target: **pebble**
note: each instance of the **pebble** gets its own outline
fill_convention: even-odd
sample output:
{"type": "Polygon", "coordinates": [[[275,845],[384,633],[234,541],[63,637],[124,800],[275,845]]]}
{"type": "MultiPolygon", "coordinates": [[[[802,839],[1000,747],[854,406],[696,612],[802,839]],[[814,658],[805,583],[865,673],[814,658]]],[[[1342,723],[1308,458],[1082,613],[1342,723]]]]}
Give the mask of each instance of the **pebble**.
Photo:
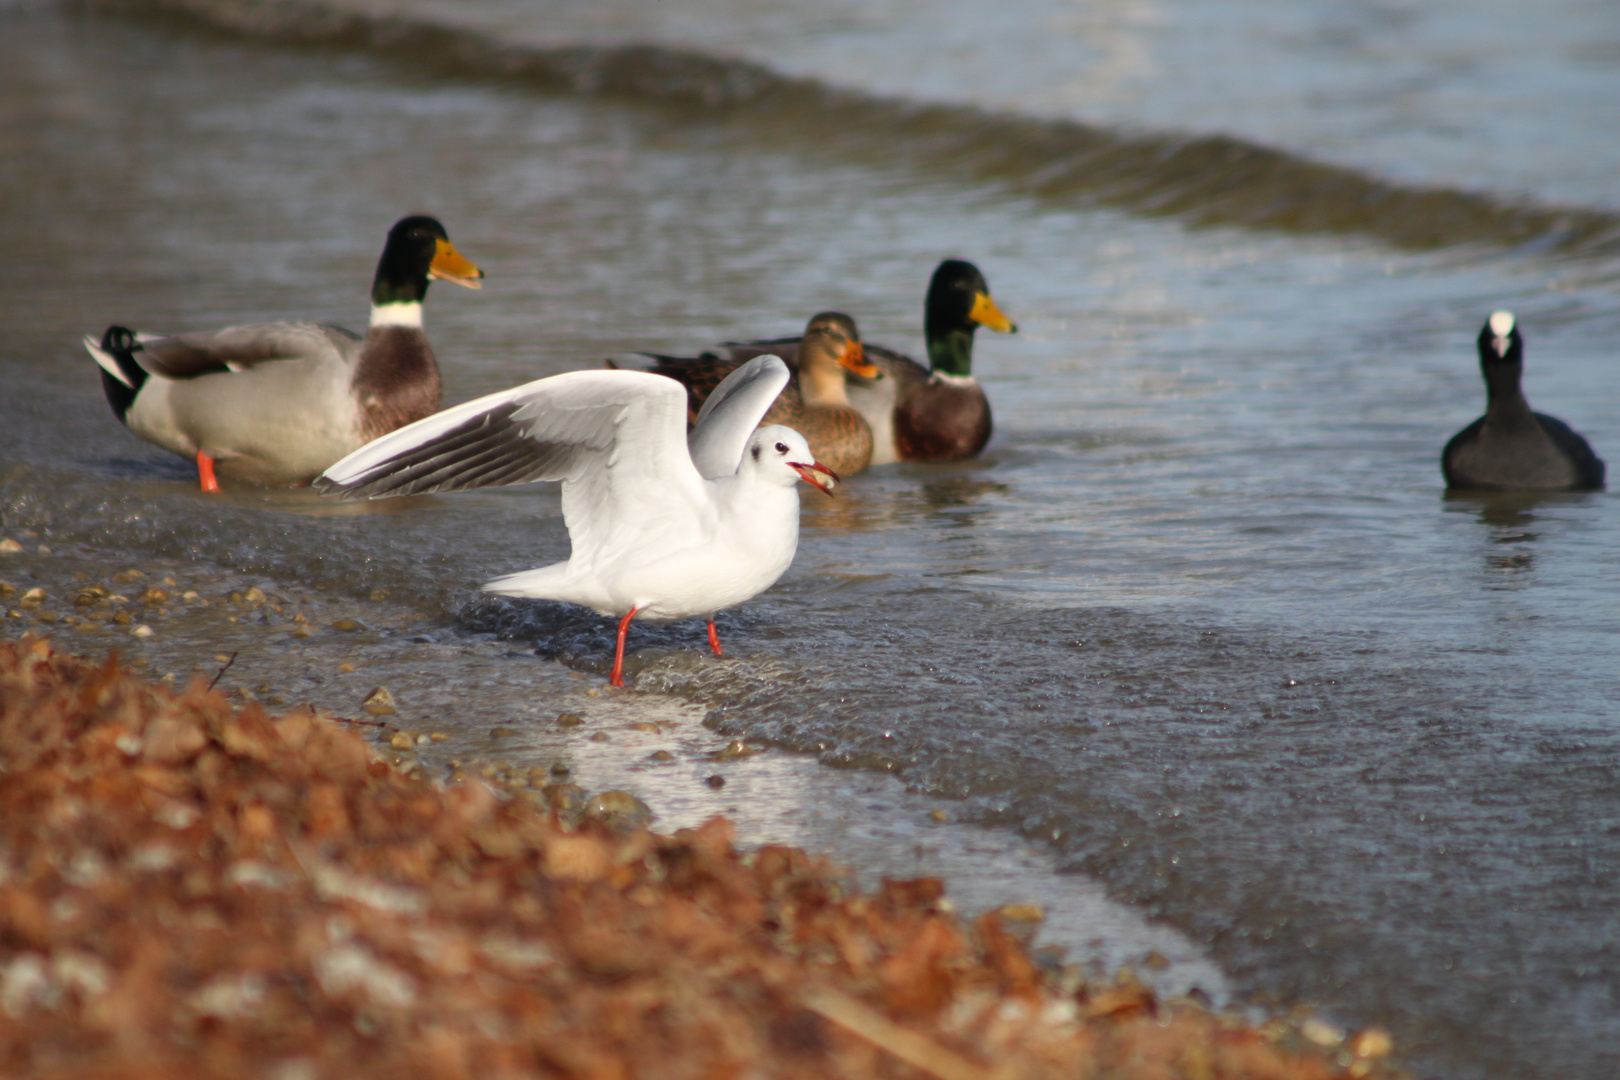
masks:
{"type": "Polygon", "coordinates": [[[1018,923],[1030,923],[1044,921],[1044,912],[1040,906],[1035,904],[1004,905],[995,912],[1006,921],[1018,923]]]}
{"type": "Polygon", "coordinates": [[[742,758],[755,755],[762,752],[761,748],[750,746],[741,740],[733,740],[725,747],[711,754],[712,759],[723,761],[742,758]]]}
{"type": "Polygon", "coordinates": [[[378,686],[363,699],[361,707],[364,712],[373,716],[390,715],[396,715],[398,710],[394,697],[384,686],[378,686]]]}
{"type": "Polygon", "coordinates": [[[1319,1046],[1332,1047],[1339,1045],[1345,1037],[1344,1031],[1333,1025],[1316,1017],[1310,1017],[1300,1025],[1300,1033],[1307,1040],[1319,1046]]]}
{"type": "Polygon", "coordinates": [[[155,635],[155,631],[147,624],[142,624],[135,627],[131,632],[131,636],[140,639],[149,639],[155,635]]]}
{"type": "Polygon", "coordinates": [[[337,669],[339,673],[354,673],[355,668],[351,663],[344,662],[339,665],[337,669]]]}
{"type": "Polygon", "coordinates": [[[0,541],[0,553],[9,554],[20,553],[23,549],[22,545],[14,539],[7,538],[0,541]]]}
{"type": "Polygon", "coordinates": [[[706,778],[705,783],[711,788],[717,790],[725,786],[726,781],[723,775],[715,774],[706,778]]]}
{"type": "Polygon", "coordinates": [[[17,587],[6,582],[0,582],[0,597],[9,597],[16,593],[17,587]]]}
{"type": "Polygon", "coordinates": [[[331,628],[336,631],[346,633],[352,633],[361,629],[361,624],[355,620],[350,618],[341,618],[331,623],[331,628]]]}
{"type": "Polygon", "coordinates": [[[429,740],[436,743],[446,741],[451,737],[443,732],[436,731],[428,734],[429,740]]]}
{"type": "Polygon", "coordinates": [[[256,586],[250,588],[244,595],[245,600],[250,603],[265,603],[267,600],[266,594],[256,586]]]}
{"type": "Polygon", "coordinates": [[[389,740],[389,746],[394,749],[399,750],[407,750],[412,749],[415,745],[415,741],[410,734],[400,731],[393,734],[389,740]]]}
{"type": "Polygon", "coordinates": [[[1388,1032],[1378,1027],[1369,1027],[1357,1035],[1352,1041],[1350,1048],[1354,1055],[1361,1058],[1381,1058],[1389,1056],[1393,1052],[1394,1046],[1393,1040],[1388,1032]]]}
{"type": "Polygon", "coordinates": [[[1152,950],[1142,959],[1142,966],[1151,971],[1163,971],[1171,967],[1171,961],[1161,953],[1152,950]]]}
{"type": "Polygon", "coordinates": [[[659,762],[666,762],[674,760],[674,754],[664,750],[660,750],[649,755],[650,759],[659,762]]]}
{"type": "Polygon", "coordinates": [[[930,812],[928,816],[933,821],[940,823],[949,822],[949,817],[948,813],[942,810],[937,809],[930,812]]]}
{"type": "Polygon", "coordinates": [[[662,727],[657,723],[646,721],[641,721],[631,725],[631,729],[639,732],[652,733],[657,734],[662,732],[662,727]]]}
{"type": "Polygon", "coordinates": [[[547,806],[556,811],[576,810],[583,806],[585,799],[584,790],[579,785],[571,783],[549,784],[541,788],[540,792],[547,806]]]}
{"type": "Polygon", "coordinates": [[[566,728],[578,727],[584,724],[584,719],[580,715],[572,713],[561,713],[557,718],[557,722],[558,726],[566,728]]]}
{"type": "Polygon", "coordinates": [[[499,726],[490,729],[489,734],[490,738],[502,738],[509,737],[517,733],[516,729],[511,727],[499,726]]]}
{"type": "Polygon", "coordinates": [[[655,816],[649,806],[634,795],[621,790],[613,790],[597,794],[588,801],[585,808],[587,814],[616,827],[635,828],[643,826],[650,822],[655,816]]]}
{"type": "Polygon", "coordinates": [[[606,732],[596,731],[590,737],[590,741],[599,743],[610,742],[610,737],[606,732]]]}
{"type": "Polygon", "coordinates": [[[46,591],[41,587],[36,586],[25,593],[19,602],[20,606],[37,606],[45,600],[47,595],[46,591]]]}

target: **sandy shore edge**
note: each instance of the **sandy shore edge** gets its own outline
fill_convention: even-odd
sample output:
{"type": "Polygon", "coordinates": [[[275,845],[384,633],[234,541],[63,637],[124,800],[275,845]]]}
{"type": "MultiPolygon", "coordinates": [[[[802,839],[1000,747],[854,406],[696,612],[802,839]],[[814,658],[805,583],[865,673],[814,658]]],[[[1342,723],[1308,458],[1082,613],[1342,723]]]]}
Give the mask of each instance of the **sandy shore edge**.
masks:
{"type": "Polygon", "coordinates": [[[997,913],[963,924],[933,878],[891,882],[858,892],[825,859],[783,846],[739,853],[725,818],[662,837],[600,806],[596,814],[558,813],[541,793],[511,795],[476,779],[446,785],[402,774],[342,724],[309,709],[273,716],[255,702],[239,708],[198,681],[178,693],[29,636],[0,646],[0,1071],[15,1075],[79,1077],[477,1077],[516,1076],[1360,1077],[1393,1075],[1383,1032],[1344,1033],[1309,1015],[1251,1024],[1186,1000],[1162,1000],[1129,979],[1099,982],[1041,968],[997,913]]]}

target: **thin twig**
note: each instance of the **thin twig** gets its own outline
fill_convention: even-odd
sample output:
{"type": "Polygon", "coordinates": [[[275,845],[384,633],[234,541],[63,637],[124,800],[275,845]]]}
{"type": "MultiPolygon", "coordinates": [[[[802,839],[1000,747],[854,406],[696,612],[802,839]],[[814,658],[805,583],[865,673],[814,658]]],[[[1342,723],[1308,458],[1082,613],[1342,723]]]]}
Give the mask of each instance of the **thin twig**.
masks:
{"type": "Polygon", "coordinates": [[[941,1046],[928,1037],[900,1026],[862,1002],[827,988],[810,987],[803,992],[800,999],[805,1007],[865,1039],[903,1061],[941,1080],[991,1080],[996,1074],[941,1046]]]}
{"type": "Polygon", "coordinates": [[[333,715],[332,718],[335,721],[351,724],[388,728],[394,726],[387,722],[375,720],[370,720],[354,718],[347,718],[333,715]]]}
{"type": "Polygon", "coordinates": [[[226,662],[219,670],[207,688],[211,692],[226,672],[233,664],[238,655],[238,651],[233,651],[226,662]]]}

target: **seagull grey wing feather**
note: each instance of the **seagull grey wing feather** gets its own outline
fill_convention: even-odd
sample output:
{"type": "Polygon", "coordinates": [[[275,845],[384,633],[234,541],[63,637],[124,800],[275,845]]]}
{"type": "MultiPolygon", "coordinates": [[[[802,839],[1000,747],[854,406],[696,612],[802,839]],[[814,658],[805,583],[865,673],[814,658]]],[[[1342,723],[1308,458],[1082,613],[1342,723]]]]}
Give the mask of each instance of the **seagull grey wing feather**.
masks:
{"type": "Polygon", "coordinates": [[[371,442],[328,469],[313,485],[319,492],[351,499],[452,491],[546,480],[563,481],[562,509],[578,558],[612,558],[626,543],[663,523],[696,521],[710,502],[707,488],[688,455],[685,442],[685,389],[670,379],[641,372],[603,370],[569,372],[468,402],[407,426],[371,442]]]}
{"type": "Polygon", "coordinates": [[[687,442],[693,464],[702,477],[711,479],[736,473],[748,439],[789,381],[789,369],[778,356],[762,355],[750,360],[728,375],[708,397],[698,415],[687,442]]]}
{"type": "Polygon", "coordinates": [[[218,372],[245,370],[261,363],[280,360],[308,360],[325,356],[350,362],[358,355],[361,338],[340,327],[315,324],[273,323],[227,327],[223,329],[168,336],[139,335],[138,360],[149,372],[173,379],[185,379],[218,372]]]}

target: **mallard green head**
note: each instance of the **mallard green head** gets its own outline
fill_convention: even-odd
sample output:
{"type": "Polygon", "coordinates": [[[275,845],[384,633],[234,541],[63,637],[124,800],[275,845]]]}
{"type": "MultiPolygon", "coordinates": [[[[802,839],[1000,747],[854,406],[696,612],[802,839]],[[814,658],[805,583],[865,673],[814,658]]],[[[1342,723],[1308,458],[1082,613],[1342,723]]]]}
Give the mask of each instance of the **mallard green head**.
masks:
{"type": "MultiPolygon", "coordinates": [[[[480,288],[484,272],[457,252],[440,221],[428,216],[417,215],[403,218],[391,228],[378,264],[372,292],[374,311],[373,323],[377,322],[375,309],[403,305],[421,305],[430,278],[443,280],[474,289],[480,288]]],[[[419,311],[415,323],[420,323],[419,311]]]]}
{"type": "Polygon", "coordinates": [[[1016,332],[1016,325],[1002,313],[993,300],[983,276],[976,266],[963,260],[947,259],[938,266],[931,280],[925,303],[925,333],[931,366],[934,370],[961,377],[970,376],[973,334],[979,326],[1006,333],[1016,332]]]}

